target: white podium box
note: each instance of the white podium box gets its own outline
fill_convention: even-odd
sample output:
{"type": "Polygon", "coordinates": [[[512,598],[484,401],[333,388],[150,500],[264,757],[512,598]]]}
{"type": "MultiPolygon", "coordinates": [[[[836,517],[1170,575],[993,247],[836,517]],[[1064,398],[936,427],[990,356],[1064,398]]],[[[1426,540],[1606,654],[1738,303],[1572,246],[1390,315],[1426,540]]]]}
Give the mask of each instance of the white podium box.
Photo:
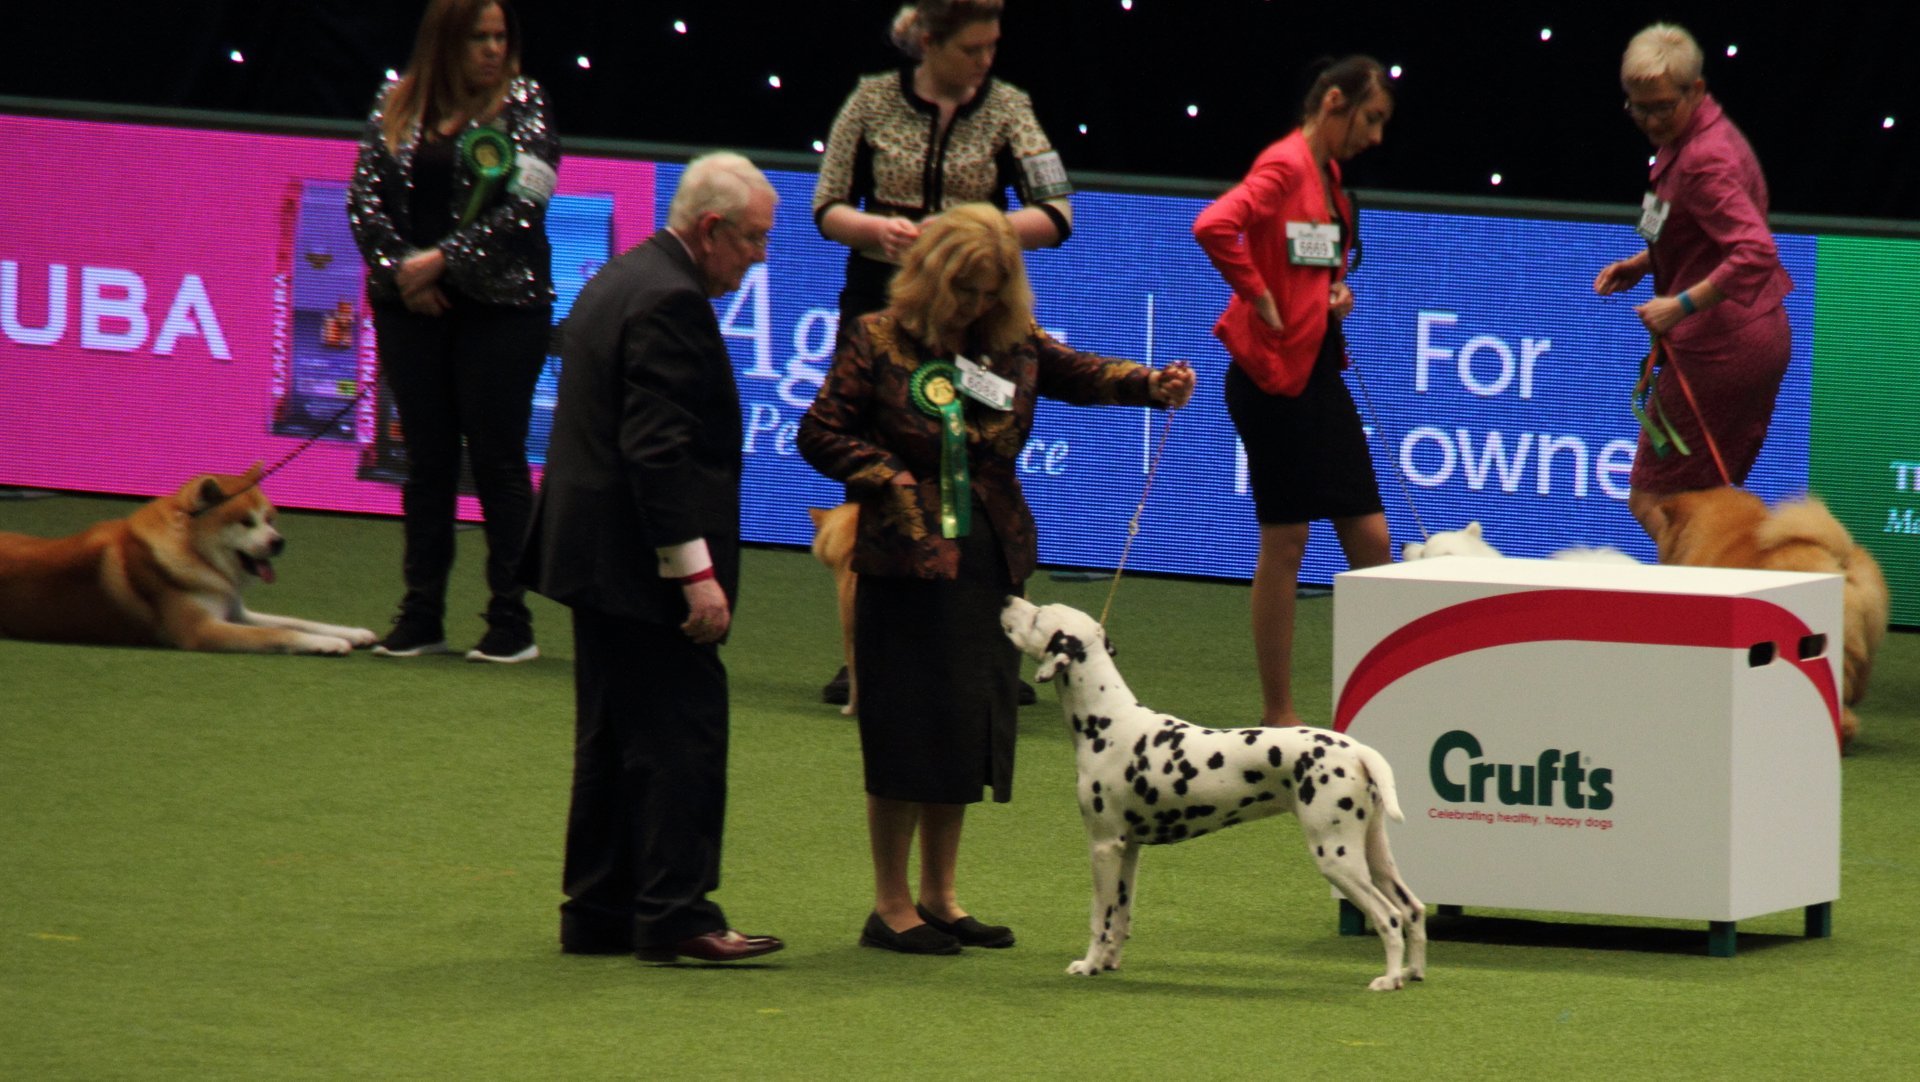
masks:
{"type": "Polygon", "coordinates": [[[1447,913],[1475,906],[1709,921],[1709,953],[1732,955],[1736,921],[1805,906],[1807,935],[1826,936],[1839,889],[1841,581],[1837,576],[1758,571],[1446,557],[1343,573],[1334,587],[1334,723],[1388,758],[1407,822],[1394,828],[1395,858],[1413,889],[1447,913]]]}

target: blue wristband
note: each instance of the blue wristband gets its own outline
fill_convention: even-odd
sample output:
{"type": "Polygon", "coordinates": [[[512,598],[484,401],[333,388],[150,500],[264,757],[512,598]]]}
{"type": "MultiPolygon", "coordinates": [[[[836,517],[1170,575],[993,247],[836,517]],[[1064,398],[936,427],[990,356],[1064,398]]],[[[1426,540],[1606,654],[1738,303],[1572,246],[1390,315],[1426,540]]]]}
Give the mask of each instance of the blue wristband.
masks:
{"type": "Polygon", "coordinates": [[[1683,291],[1677,295],[1677,299],[1682,310],[1686,315],[1690,316],[1696,313],[1697,309],[1688,292],[1683,291]]]}

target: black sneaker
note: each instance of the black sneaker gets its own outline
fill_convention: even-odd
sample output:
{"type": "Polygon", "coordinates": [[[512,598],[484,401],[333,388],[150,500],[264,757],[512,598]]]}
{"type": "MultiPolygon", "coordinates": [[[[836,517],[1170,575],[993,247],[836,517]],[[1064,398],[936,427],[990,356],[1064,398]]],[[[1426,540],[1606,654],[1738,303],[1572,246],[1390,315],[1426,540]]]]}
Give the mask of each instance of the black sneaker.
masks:
{"type": "Polygon", "coordinates": [[[474,649],[467,652],[465,657],[467,661],[509,664],[532,660],[540,655],[532,635],[530,618],[523,613],[511,616],[489,616],[489,629],[474,649]]]}
{"type": "Polygon", "coordinates": [[[387,636],[372,648],[372,653],[379,656],[408,657],[448,652],[442,622],[436,619],[402,612],[394,621],[394,626],[387,636]]]}

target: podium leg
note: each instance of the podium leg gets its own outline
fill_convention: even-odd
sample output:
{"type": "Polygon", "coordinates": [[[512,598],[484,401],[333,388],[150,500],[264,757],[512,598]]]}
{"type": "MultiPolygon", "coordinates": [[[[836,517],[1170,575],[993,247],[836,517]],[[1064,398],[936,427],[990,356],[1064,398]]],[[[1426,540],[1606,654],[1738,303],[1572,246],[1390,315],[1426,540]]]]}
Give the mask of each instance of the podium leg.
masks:
{"type": "Polygon", "coordinates": [[[1827,938],[1832,936],[1832,902],[1824,902],[1807,906],[1805,910],[1805,937],[1810,938],[1827,938]]]}
{"type": "Polygon", "coordinates": [[[1343,936],[1363,936],[1367,934],[1365,914],[1344,897],[1338,901],[1339,911],[1339,934],[1343,936]]]}
{"type": "Polygon", "coordinates": [[[1709,931],[1709,955],[1715,957],[1734,957],[1736,950],[1736,922],[1711,921],[1709,931]]]}

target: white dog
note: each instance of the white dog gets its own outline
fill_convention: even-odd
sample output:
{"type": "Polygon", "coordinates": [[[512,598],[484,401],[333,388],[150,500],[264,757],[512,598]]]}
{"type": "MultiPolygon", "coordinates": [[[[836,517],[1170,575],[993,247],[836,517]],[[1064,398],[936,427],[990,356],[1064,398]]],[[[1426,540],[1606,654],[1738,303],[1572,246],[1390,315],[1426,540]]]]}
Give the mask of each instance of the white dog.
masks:
{"type": "Polygon", "coordinates": [[[1089,836],[1094,882],[1088,951],[1066,971],[1086,976],[1118,968],[1129,927],[1140,846],[1179,842],[1244,822],[1291,811],[1297,816],[1319,871],[1369,919],[1385,947],[1385,972],[1369,984],[1372,990],[1393,990],[1425,977],[1425,909],[1398,874],[1388,847],[1385,819],[1402,820],[1390,768],[1382,755],[1336,732],[1304,727],[1213,730],[1155,712],[1137,703],[1110,658],[1103,631],[1089,615],[1063,605],[1036,606],[1018,597],[1008,597],[1000,617],[1004,631],[1019,650],[1041,662],[1035,679],[1057,682],[1062,705],[1075,733],[1078,800],[1089,836]]]}
{"type": "MultiPolygon", "coordinates": [[[[1503,558],[1504,554],[1484,539],[1480,522],[1471,521],[1461,530],[1435,533],[1424,542],[1412,542],[1403,547],[1402,558],[1406,561],[1454,555],[1487,558],[1503,558]]],[[[1595,563],[1639,565],[1640,561],[1616,548],[1579,546],[1558,550],[1547,557],[1556,560],[1595,563]]]]}

